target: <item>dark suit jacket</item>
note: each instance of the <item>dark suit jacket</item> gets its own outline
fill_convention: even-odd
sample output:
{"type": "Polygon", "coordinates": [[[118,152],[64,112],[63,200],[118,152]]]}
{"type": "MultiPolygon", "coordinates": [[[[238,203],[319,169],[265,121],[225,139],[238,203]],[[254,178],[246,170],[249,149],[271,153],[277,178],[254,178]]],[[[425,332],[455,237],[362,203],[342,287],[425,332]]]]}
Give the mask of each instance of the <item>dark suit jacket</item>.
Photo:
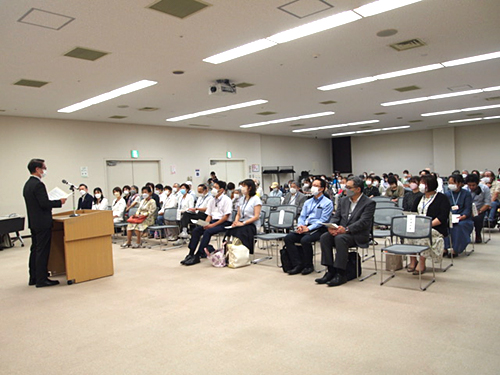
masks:
{"type": "Polygon", "coordinates": [[[349,217],[349,211],[351,202],[348,197],[341,197],[338,207],[331,222],[339,225],[345,228],[349,227],[349,232],[352,234],[357,245],[366,244],[369,240],[373,224],[373,219],[376,203],[365,195],[362,193],[354,210],[349,217]]]}
{"type": "MultiPolygon", "coordinates": [[[[433,219],[438,218],[441,224],[432,228],[435,229],[445,237],[448,235],[449,222],[449,218],[451,207],[448,199],[445,195],[441,193],[437,193],[434,200],[427,209],[427,215],[433,219]]],[[[414,212],[418,212],[418,206],[420,202],[424,196],[419,199],[415,199],[412,210],[414,212]]]]}
{"type": "Polygon", "coordinates": [[[84,197],[80,197],[78,201],[78,204],[77,208],[78,210],[85,209],[92,209],[93,199],[93,197],[89,194],[87,193],[84,197]],[[81,199],[84,198],[83,200],[81,199]]]}
{"type": "Polygon", "coordinates": [[[50,229],[52,226],[52,208],[62,207],[62,203],[60,200],[52,201],[49,199],[45,185],[38,178],[31,176],[24,186],[23,193],[27,209],[29,228],[37,230],[50,229]]]}
{"type": "MultiPolygon", "coordinates": [[[[299,215],[301,211],[305,201],[307,200],[307,198],[303,193],[299,192],[297,192],[294,204],[297,206],[297,211],[299,215]]],[[[287,193],[282,203],[284,205],[289,205],[292,195],[289,191],[289,193],[287,193]]]]}

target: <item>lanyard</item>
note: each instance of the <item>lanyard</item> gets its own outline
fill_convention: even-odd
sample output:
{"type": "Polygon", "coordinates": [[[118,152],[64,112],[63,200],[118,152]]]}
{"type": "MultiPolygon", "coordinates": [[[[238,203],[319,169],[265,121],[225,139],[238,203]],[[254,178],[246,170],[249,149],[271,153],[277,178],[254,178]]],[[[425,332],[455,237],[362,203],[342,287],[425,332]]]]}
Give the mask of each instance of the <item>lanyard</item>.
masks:
{"type": "Polygon", "coordinates": [[[201,200],[197,206],[197,208],[201,207],[201,206],[206,198],[207,198],[208,194],[207,194],[203,196],[201,200]]]}
{"type": "Polygon", "coordinates": [[[423,202],[423,204],[422,211],[424,215],[426,215],[426,211],[425,208],[432,203],[436,195],[435,193],[432,197],[431,196],[427,202],[423,202]]]}
{"type": "Polygon", "coordinates": [[[307,213],[306,218],[308,218],[310,214],[312,214],[316,208],[317,208],[324,196],[322,195],[318,202],[313,206],[311,210],[307,213]]]}
{"type": "Polygon", "coordinates": [[[452,199],[455,206],[456,206],[460,198],[461,192],[458,195],[456,201],[453,193],[451,193],[451,195],[452,199]]]}
{"type": "Polygon", "coordinates": [[[243,208],[240,212],[241,215],[240,220],[245,217],[245,210],[251,198],[247,200],[245,199],[244,198],[244,203],[243,208]]]}

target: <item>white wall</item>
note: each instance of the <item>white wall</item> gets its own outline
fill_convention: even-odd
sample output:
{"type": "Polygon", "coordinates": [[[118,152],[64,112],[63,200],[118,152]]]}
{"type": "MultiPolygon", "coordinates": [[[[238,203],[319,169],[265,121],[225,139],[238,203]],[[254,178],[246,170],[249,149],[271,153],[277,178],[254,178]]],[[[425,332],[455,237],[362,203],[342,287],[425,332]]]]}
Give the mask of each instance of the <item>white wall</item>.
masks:
{"type": "MultiPolygon", "coordinates": [[[[324,172],[331,170],[331,155],[329,147],[329,140],[314,140],[289,137],[269,137],[251,133],[245,133],[153,126],[44,119],[0,116],[0,138],[2,142],[2,168],[4,177],[0,186],[0,215],[14,213],[25,214],[25,208],[22,196],[22,188],[29,175],[26,165],[31,158],[45,158],[48,168],[48,175],[44,180],[49,190],[56,186],[67,188],[60,182],[63,178],[76,184],[83,182],[91,188],[99,186],[107,191],[107,184],[105,160],[116,159],[130,160],[130,150],[135,149],[139,150],[141,160],[148,159],[161,160],[162,183],[185,182],[188,176],[193,176],[193,183],[197,184],[207,180],[211,169],[209,159],[226,159],[226,151],[231,151],[234,159],[241,159],[245,161],[245,169],[248,173],[250,164],[269,165],[293,165],[299,170],[309,170],[315,168],[324,172]],[[80,170],[81,166],[88,166],[89,178],[80,178],[80,170]],[[177,175],[170,174],[170,165],[176,165],[177,175]],[[194,174],[195,169],[200,169],[201,175],[198,179],[194,174]]],[[[71,210],[71,205],[68,201],[63,210],[71,210]]]]}
{"type": "Polygon", "coordinates": [[[443,175],[448,175],[455,169],[479,170],[490,169],[496,172],[500,165],[500,124],[479,124],[475,125],[450,128],[367,136],[351,138],[353,165],[353,173],[358,174],[364,171],[373,171],[378,174],[390,171],[401,174],[403,170],[408,169],[412,175],[427,167],[443,175]]]}

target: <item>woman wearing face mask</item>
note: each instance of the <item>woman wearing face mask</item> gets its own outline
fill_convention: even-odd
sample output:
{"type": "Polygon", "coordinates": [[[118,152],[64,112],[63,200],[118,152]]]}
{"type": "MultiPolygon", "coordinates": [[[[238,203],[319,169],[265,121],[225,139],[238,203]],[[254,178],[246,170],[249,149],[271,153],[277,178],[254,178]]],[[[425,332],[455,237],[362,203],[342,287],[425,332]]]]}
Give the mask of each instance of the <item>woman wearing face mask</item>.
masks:
{"type": "Polygon", "coordinates": [[[233,211],[237,211],[241,197],[242,197],[241,190],[239,189],[235,190],[234,189],[232,196],[232,207],[233,211]]]}
{"type": "MultiPolygon", "coordinates": [[[[161,208],[158,214],[156,222],[157,225],[174,225],[177,223],[174,221],[169,221],[164,219],[164,213],[166,209],[177,208],[178,201],[176,196],[171,186],[165,185],[163,191],[165,195],[165,199],[161,208]]],[[[166,228],[166,234],[169,241],[176,241],[178,236],[179,232],[178,228],[166,228]]]]}
{"type": "Polygon", "coordinates": [[[108,208],[108,201],[103,195],[101,188],[97,187],[93,190],[94,196],[92,207],[92,210],[107,210],[108,208]]]}
{"type": "Polygon", "coordinates": [[[113,193],[115,197],[112,203],[113,218],[114,222],[115,223],[122,222],[124,218],[124,212],[126,208],[126,204],[125,200],[122,196],[122,191],[120,187],[116,187],[113,189],[113,193]]]}
{"type": "MultiPolygon", "coordinates": [[[[185,183],[180,185],[177,209],[177,220],[180,221],[184,213],[189,209],[195,207],[194,198],[189,192],[189,185],[185,183]]],[[[175,246],[180,246],[187,243],[186,239],[180,238],[172,244],[175,246]]],[[[187,234],[187,228],[181,228],[184,230],[185,229],[187,234]]]]}
{"type": "MultiPolygon", "coordinates": [[[[462,253],[470,242],[470,236],[473,230],[472,209],[472,197],[469,191],[462,189],[464,185],[464,181],[461,174],[455,174],[449,177],[448,191],[445,193],[451,206],[452,219],[453,227],[449,230],[451,231],[450,235],[453,248],[451,252],[453,256],[457,256],[462,253]]],[[[450,248],[449,238],[445,238],[445,248],[444,255],[449,254],[446,249],[450,248]]]]}
{"type": "MultiPolygon", "coordinates": [[[[433,260],[438,259],[443,255],[444,245],[444,237],[448,236],[449,215],[451,207],[447,197],[443,194],[436,191],[438,187],[438,183],[435,177],[429,174],[421,176],[420,181],[419,190],[424,194],[421,199],[415,201],[411,211],[419,213],[417,215],[427,216],[432,219],[432,245],[430,249],[422,253],[418,262],[416,257],[410,257],[410,262],[407,271],[419,276],[419,271],[423,274],[426,270],[425,262],[426,258],[430,256],[433,260]]],[[[408,243],[418,245],[430,246],[428,239],[407,239],[408,243]]]]}
{"type": "Polygon", "coordinates": [[[228,230],[227,235],[239,238],[244,246],[245,246],[250,250],[250,254],[253,254],[254,246],[254,237],[261,225],[260,220],[260,215],[262,203],[261,199],[256,194],[256,186],[253,180],[247,179],[242,182],[241,192],[243,196],[240,201],[240,205],[237,212],[235,219],[232,225],[232,229],[228,230]]]}
{"type": "Polygon", "coordinates": [[[128,212],[131,208],[136,207],[138,206],[141,200],[141,196],[138,193],[139,188],[135,185],[132,185],[130,189],[130,194],[128,194],[127,205],[126,210],[127,214],[128,212]]]}
{"type": "Polygon", "coordinates": [[[419,201],[423,195],[419,188],[420,180],[420,176],[412,176],[409,181],[409,188],[412,190],[406,192],[403,198],[403,210],[408,212],[412,211],[415,201],[419,201]]]}
{"type": "Polygon", "coordinates": [[[156,202],[152,198],[152,191],[150,186],[145,186],[141,189],[142,193],[142,200],[139,204],[136,214],[132,217],[146,216],[146,219],[141,223],[137,224],[129,223],[127,226],[127,242],[121,245],[121,247],[130,247],[132,240],[132,233],[135,232],[136,238],[136,244],[132,245],[132,248],[137,248],[141,247],[141,241],[142,233],[146,230],[148,226],[153,225],[154,221],[154,214],[156,210],[156,202]]]}
{"type": "Polygon", "coordinates": [[[271,197],[277,197],[281,198],[283,194],[282,195],[282,191],[279,189],[279,185],[277,182],[273,182],[270,187],[271,190],[268,196],[271,197]]]}
{"type": "Polygon", "coordinates": [[[375,196],[380,196],[380,192],[379,192],[378,188],[373,185],[373,178],[369,176],[367,178],[366,176],[365,184],[366,186],[363,192],[366,195],[370,198],[372,198],[375,196]]]}

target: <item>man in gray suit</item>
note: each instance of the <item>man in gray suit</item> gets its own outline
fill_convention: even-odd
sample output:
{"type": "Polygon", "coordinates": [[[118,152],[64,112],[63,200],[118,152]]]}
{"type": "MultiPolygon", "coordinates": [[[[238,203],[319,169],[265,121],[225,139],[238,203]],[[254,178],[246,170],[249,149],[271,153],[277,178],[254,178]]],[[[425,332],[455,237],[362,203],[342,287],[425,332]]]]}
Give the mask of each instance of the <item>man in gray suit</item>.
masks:
{"type": "Polygon", "coordinates": [[[376,203],[362,193],[363,185],[363,181],[358,177],[354,176],[349,178],[346,184],[346,197],[341,198],[338,208],[331,221],[339,226],[335,229],[330,227],[327,232],[322,235],[320,239],[322,254],[322,265],[327,266],[327,271],[323,277],[315,280],[319,284],[326,284],[329,286],[338,286],[347,282],[346,271],[348,259],[348,251],[350,247],[366,244],[369,240],[376,203]],[[334,260],[333,250],[334,246],[336,250],[336,255],[334,260]]]}
{"type": "Polygon", "coordinates": [[[307,198],[304,194],[299,191],[299,187],[297,182],[293,181],[292,180],[289,184],[290,189],[289,193],[287,193],[282,203],[284,205],[293,205],[297,206],[297,215],[300,215],[303,205],[307,198]]]}

